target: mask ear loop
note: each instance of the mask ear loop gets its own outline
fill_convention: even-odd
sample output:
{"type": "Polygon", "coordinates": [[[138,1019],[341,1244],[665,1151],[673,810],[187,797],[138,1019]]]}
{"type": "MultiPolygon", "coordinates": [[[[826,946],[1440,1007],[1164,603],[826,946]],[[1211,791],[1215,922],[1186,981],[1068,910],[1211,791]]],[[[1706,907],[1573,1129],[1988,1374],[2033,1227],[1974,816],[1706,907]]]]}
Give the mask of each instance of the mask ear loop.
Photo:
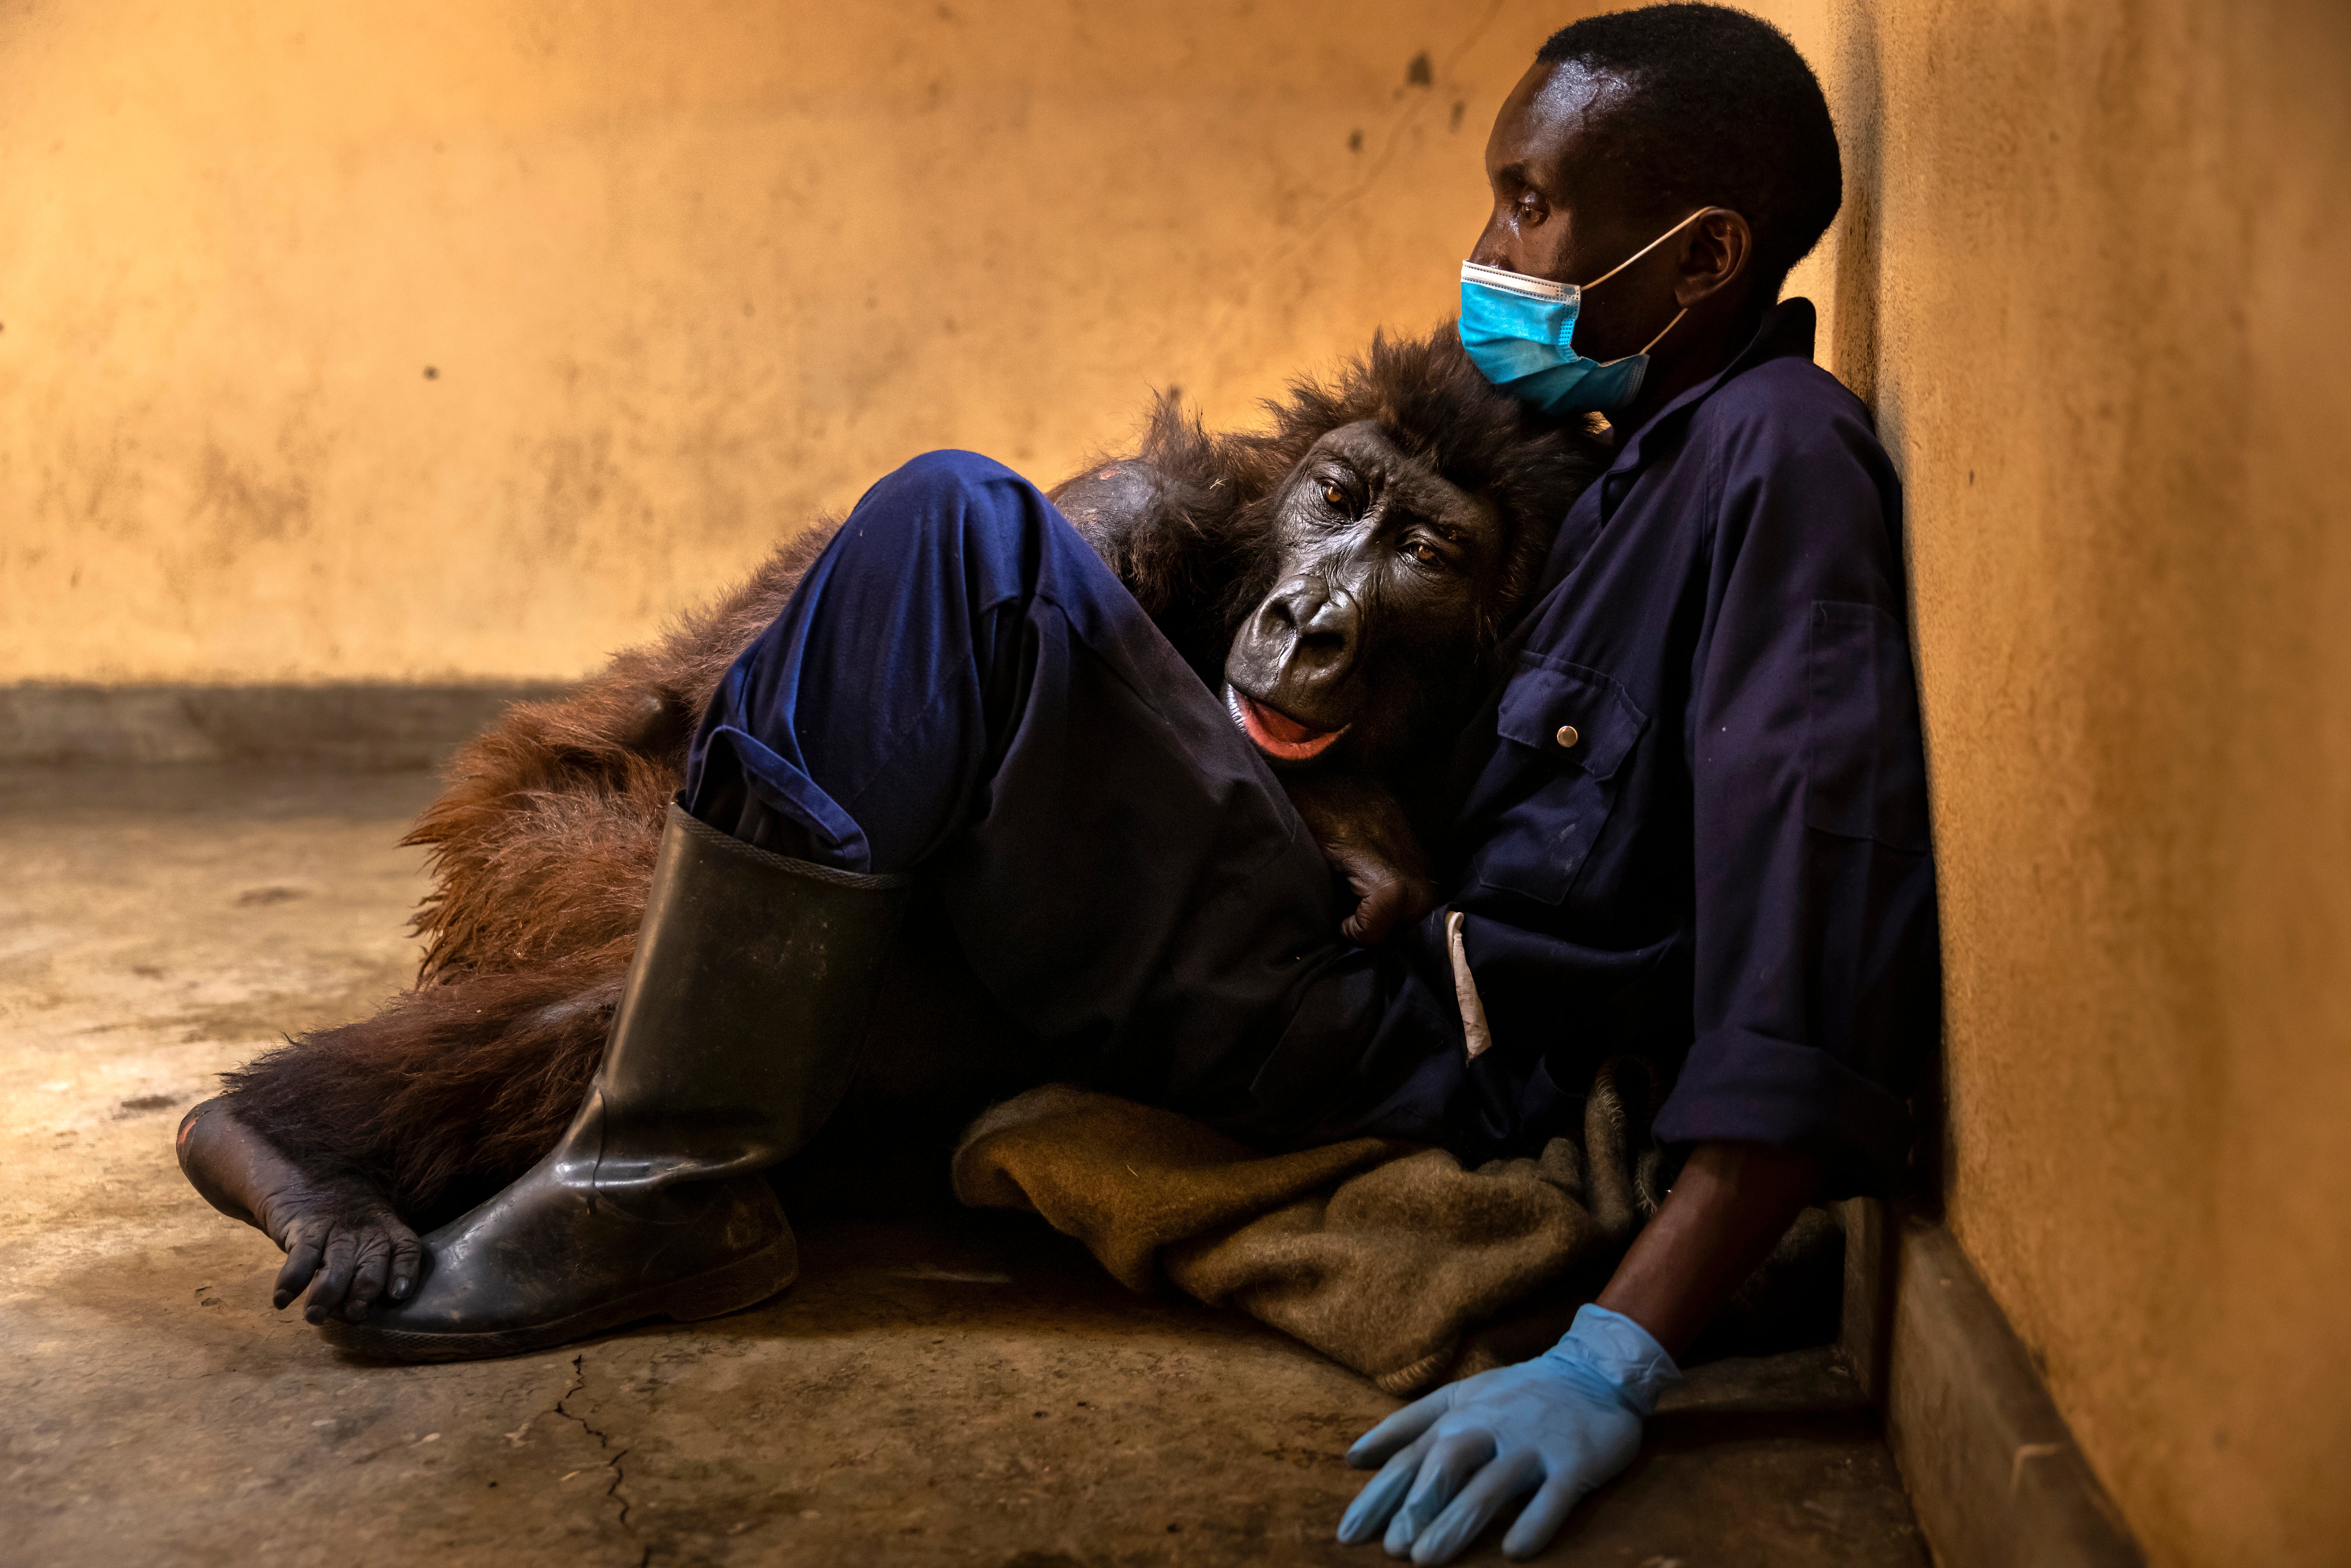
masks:
{"type": "MultiPolygon", "coordinates": [[[[1582,286],[1582,290],[1589,290],[1625,269],[1687,226],[1708,209],[1701,208],[1689,214],[1593,283],[1582,286]]],[[[1645,356],[1687,314],[1687,307],[1684,307],[1662,329],[1636,352],[1645,356]]]]}
{"type": "Polygon", "coordinates": [[[1685,307],[1670,320],[1664,329],[1637,352],[1641,355],[1646,355],[1657,341],[1661,340],[1686,314],[1688,308],[1685,307]]]}
{"type": "Polygon", "coordinates": [[[1709,209],[1702,208],[1693,212],[1602,277],[1580,287],[1584,290],[1593,288],[1615,276],[1640,259],[1709,209]]]}

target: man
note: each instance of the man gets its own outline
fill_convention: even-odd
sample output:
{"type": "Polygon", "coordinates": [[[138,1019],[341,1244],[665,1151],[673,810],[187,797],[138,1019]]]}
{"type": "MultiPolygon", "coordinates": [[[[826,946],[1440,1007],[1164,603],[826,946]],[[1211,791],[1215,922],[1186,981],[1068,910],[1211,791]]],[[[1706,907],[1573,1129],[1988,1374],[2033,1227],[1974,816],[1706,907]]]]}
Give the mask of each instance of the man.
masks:
{"type": "Polygon", "coordinates": [[[1489,378],[1552,409],[1606,412],[1617,456],[1565,518],[1508,679],[1458,743],[1452,831],[1436,852],[1492,1044],[1466,1050],[1442,910],[1374,950],[1339,936],[1347,899],[1257,750],[1070,526],[1025,481],[969,454],[920,458],[867,494],[787,609],[729,671],[701,726],[649,899],[638,956],[594,1091],[560,1145],[512,1188],[428,1239],[432,1268],[340,1341],[418,1359],[525,1350],[660,1312],[692,1318],[749,1304],[791,1278],[790,1232],[758,1172],[796,1149],[837,1103],[904,884],[919,876],[939,890],[975,970],[1070,1077],[1184,1111],[1268,1145],[1383,1131],[1483,1154],[1528,1146],[1566,1124],[1599,1061],[1633,1051],[1678,1071],[1655,1134],[1687,1156],[1668,1198],[1558,1348],[1436,1393],[1375,1427],[1350,1458],[1384,1466],[1341,1521],[1340,1535],[1438,1563],[1530,1491],[1504,1549],[1540,1550],[1579,1497],[1627,1464],[1673,1360],[1810,1200],[1896,1182],[1909,1140],[1900,1092],[1937,1020],[1936,931],[1917,724],[1903,622],[1898,484],[1859,403],[1811,362],[1812,308],[1777,291],[1838,207],[1838,151],[1820,89],[1793,47],[1764,23],[1710,5],[1670,5],[1582,21],[1552,37],[1498,116],[1486,155],[1494,209],[1465,270],[1462,338],[1489,378]]]}

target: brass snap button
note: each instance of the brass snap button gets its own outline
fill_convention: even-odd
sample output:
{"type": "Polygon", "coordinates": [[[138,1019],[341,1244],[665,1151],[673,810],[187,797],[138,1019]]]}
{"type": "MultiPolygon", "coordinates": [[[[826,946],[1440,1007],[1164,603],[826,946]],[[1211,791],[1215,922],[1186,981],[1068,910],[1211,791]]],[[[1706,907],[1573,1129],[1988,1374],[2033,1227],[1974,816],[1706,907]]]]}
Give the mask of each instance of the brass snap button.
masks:
{"type": "Polygon", "coordinates": [[[1562,747],[1573,747],[1578,743],[1580,737],[1578,730],[1573,725],[1562,726],[1557,730],[1555,738],[1562,747]]]}

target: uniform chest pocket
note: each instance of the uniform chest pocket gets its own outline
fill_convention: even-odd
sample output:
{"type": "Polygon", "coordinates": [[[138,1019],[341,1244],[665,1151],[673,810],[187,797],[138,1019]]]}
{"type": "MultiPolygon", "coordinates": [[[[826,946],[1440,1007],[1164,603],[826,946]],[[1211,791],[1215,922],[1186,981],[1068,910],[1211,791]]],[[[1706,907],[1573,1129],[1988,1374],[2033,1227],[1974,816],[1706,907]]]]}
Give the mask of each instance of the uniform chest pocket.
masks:
{"type": "Polygon", "coordinates": [[[1599,672],[1570,664],[1549,664],[1522,668],[1504,690],[1496,719],[1499,737],[1521,754],[1526,782],[1499,815],[1473,859],[1472,871],[1481,883],[1555,905],[1563,900],[1579,875],[1614,804],[1621,769],[1646,726],[1646,718],[1618,683],[1599,672]]]}

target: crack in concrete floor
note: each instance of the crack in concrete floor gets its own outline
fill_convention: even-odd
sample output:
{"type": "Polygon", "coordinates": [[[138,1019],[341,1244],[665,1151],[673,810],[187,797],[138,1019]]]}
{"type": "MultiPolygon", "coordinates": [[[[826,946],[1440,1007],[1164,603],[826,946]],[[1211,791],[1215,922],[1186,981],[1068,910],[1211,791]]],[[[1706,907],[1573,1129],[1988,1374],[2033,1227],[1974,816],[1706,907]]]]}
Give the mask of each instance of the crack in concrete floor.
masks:
{"type": "MultiPolygon", "coordinates": [[[[554,1413],[580,1424],[584,1432],[597,1439],[600,1449],[610,1449],[610,1435],[589,1423],[585,1416],[568,1409],[569,1401],[584,1390],[587,1382],[584,1352],[572,1358],[575,1380],[555,1405],[554,1413]]],[[[624,1462],[631,1450],[624,1448],[610,1455],[606,1462],[613,1475],[604,1495],[621,1504],[617,1521],[623,1530],[629,1526],[630,1503],[621,1490],[625,1480],[624,1462]]]]}
{"type": "MultiPolygon", "coordinates": [[[[1055,1565],[1385,1563],[1375,1547],[1339,1548],[1330,1531],[1362,1479],[1338,1456],[1394,1403],[1353,1375],[1246,1319],[1118,1288],[1079,1249],[1027,1217],[917,1209],[800,1214],[803,1274],[792,1291],[751,1312],[694,1325],[652,1324],[562,1351],[484,1363],[393,1368],[346,1359],[267,1299],[277,1255],[256,1233],[215,1216],[178,1178],[168,1145],[179,1111],[278,1033],[339,1019],[403,984],[415,957],[405,918],[423,884],[420,856],[395,842],[433,787],[423,777],[182,767],[110,774],[0,774],[0,1563],[332,1565],[384,1555],[498,1566],[783,1563],[1055,1565]]],[[[1668,1400],[1634,1470],[1584,1505],[1545,1563],[1921,1565],[1925,1558],[1875,1417],[1826,1350],[1700,1368],[1668,1400]]],[[[1500,1562],[1491,1535],[1469,1562],[1500,1562]]]]}

